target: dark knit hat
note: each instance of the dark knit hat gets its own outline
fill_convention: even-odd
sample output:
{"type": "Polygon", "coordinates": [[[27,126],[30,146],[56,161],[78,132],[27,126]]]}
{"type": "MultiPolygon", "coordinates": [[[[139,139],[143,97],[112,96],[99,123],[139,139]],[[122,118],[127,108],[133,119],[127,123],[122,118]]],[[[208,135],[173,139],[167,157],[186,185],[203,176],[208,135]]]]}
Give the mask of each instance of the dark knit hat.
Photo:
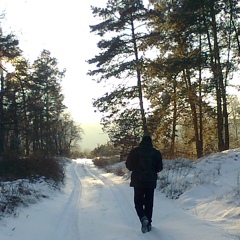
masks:
{"type": "Polygon", "coordinates": [[[152,138],[149,136],[143,136],[142,141],[143,142],[147,142],[152,143],[152,138]]]}

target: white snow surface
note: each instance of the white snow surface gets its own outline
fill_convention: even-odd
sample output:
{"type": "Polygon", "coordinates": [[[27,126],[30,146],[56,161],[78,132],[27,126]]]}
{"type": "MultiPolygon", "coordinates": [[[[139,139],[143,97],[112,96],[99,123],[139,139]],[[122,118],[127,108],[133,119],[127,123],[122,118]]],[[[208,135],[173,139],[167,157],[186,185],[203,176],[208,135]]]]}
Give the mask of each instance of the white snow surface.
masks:
{"type": "Polygon", "coordinates": [[[175,200],[167,198],[162,190],[156,189],[154,202],[153,225],[152,231],[145,234],[141,233],[139,220],[136,214],[133,202],[133,188],[129,187],[129,178],[116,176],[112,173],[107,173],[95,167],[90,159],[83,159],[73,160],[67,165],[66,172],[67,177],[66,182],[61,191],[46,190],[50,196],[28,207],[21,207],[16,215],[5,217],[0,220],[0,240],[136,240],[140,239],[153,240],[213,240],[240,239],[240,149],[235,149],[216,154],[200,159],[191,166],[184,178],[177,176],[178,180],[181,184],[189,183],[181,196],[175,200]]]}

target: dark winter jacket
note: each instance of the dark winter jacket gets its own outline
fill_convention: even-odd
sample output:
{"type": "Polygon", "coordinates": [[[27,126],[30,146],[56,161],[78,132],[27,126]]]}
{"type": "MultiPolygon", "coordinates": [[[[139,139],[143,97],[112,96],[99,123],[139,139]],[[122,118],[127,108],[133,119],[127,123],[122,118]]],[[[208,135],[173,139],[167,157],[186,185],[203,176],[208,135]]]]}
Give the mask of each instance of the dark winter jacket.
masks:
{"type": "Polygon", "coordinates": [[[153,148],[152,142],[150,141],[144,141],[144,138],[139,145],[139,146],[133,149],[132,149],[127,158],[126,162],[126,166],[131,172],[132,170],[131,177],[130,187],[141,188],[156,188],[157,177],[157,173],[161,171],[163,167],[162,162],[162,156],[159,150],[153,148]],[[151,177],[149,177],[148,181],[144,181],[142,180],[144,172],[141,169],[140,171],[139,162],[140,155],[143,153],[149,155],[149,157],[151,157],[152,164],[151,177]]]}

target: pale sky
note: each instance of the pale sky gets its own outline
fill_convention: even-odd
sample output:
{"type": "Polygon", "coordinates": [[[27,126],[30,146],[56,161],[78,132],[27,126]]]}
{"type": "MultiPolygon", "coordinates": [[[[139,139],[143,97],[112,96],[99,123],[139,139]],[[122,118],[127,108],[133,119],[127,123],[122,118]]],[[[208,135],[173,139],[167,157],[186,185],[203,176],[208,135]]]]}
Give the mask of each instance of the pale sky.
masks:
{"type": "MultiPolygon", "coordinates": [[[[69,109],[75,121],[81,123],[95,123],[100,121],[100,114],[94,112],[92,105],[92,98],[100,97],[106,90],[92,80],[86,74],[90,66],[85,61],[99,52],[96,45],[97,41],[97,37],[90,33],[89,25],[95,22],[90,9],[90,5],[99,6],[99,0],[33,0],[0,0],[0,13],[5,10],[6,16],[3,20],[3,31],[7,33],[13,32],[18,38],[20,42],[20,47],[24,52],[25,57],[31,61],[36,60],[42,50],[46,49],[50,51],[53,57],[56,57],[59,62],[59,68],[67,68],[66,76],[62,82],[63,90],[65,97],[65,103],[69,109]]],[[[103,4],[105,1],[101,1],[103,4]]]]}
{"type": "Polygon", "coordinates": [[[105,6],[105,0],[9,0],[0,0],[0,13],[5,12],[5,18],[1,20],[4,33],[14,33],[17,37],[20,43],[20,47],[23,51],[25,56],[28,60],[33,61],[37,59],[43,49],[49,50],[52,56],[58,60],[60,69],[66,68],[66,75],[62,82],[63,92],[65,96],[65,103],[72,115],[74,121],[80,123],[85,133],[81,144],[83,149],[92,148],[107,141],[106,135],[103,135],[99,126],[101,115],[94,112],[92,105],[92,99],[102,96],[107,91],[103,87],[95,82],[86,74],[90,67],[85,61],[93,57],[99,52],[96,44],[98,40],[97,37],[90,33],[89,25],[97,23],[93,17],[91,12],[90,5],[98,6],[102,4],[105,6]],[[93,128],[96,130],[95,138],[92,133],[93,128]]]}

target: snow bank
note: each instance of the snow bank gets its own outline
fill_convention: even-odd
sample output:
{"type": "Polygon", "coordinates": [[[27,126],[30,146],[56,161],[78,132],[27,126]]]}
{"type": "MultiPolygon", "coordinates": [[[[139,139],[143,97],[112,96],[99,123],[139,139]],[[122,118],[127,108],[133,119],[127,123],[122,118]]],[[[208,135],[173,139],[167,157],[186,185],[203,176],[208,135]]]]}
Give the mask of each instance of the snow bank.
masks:
{"type": "MultiPolygon", "coordinates": [[[[160,192],[164,193],[167,198],[174,199],[179,206],[190,213],[195,215],[202,219],[219,224],[223,227],[229,236],[240,237],[240,155],[240,149],[234,149],[232,150],[224,151],[219,153],[215,153],[195,161],[191,161],[187,159],[163,160],[164,167],[163,171],[159,174],[158,187],[157,187],[160,192]]],[[[110,167],[113,169],[121,166],[123,168],[122,172],[126,172],[124,176],[126,180],[129,179],[129,172],[126,170],[124,162],[110,167]]]]}
{"type": "Polygon", "coordinates": [[[0,219],[7,215],[18,216],[19,208],[29,206],[30,204],[37,203],[40,199],[45,198],[52,195],[54,190],[56,189],[56,185],[55,181],[47,180],[43,177],[37,180],[20,179],[15,181],[9,182],[0,182],[0,219]]]}
{"type": "Polygon", "coordinates": [[[231,235],[240,237],[240,228],[239,230],[240,222],[240,149],[238,149],[225,151],[220,153],[212,154],[210,156],[199,159],[197,162],[193,163],[193,166],[186,177],[189,184],[186,191],[178,198],[180,206],[191,213],[196,215],[203,219],[217,223],[221,225],[231,235]]]}

